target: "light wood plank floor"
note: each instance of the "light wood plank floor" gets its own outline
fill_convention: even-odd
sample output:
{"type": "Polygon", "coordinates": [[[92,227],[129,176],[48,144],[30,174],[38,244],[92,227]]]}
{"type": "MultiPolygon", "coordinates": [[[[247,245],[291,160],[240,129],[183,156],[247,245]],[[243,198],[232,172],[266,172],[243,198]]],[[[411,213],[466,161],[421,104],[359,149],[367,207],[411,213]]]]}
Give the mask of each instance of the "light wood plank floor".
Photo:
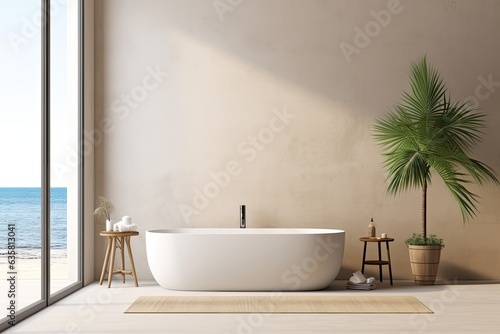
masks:
{"type": "MultiPolygon", "coordinates": [[[[130,279],[123,285],[118,281],[114,281],[111,289],[94,283],[84,288],[11,328],[4,333],[165,333],[243,334],[260,333],[264,334],[279,333],[394,333],[402,334],[415,333],[500,333],[500,284],[488,282],[477,283],[461,282],[429,287],[416,286],[411,282],[395,281],[393,288],[387,283],[377,282],[377,289],[373,291],[353,291],[345,290],[346,281],[336,281],[329,289],[318,292],[293,292],[297,294],[357,294],[414,295],[435,312],[434,314],[372,314],[368,315],[350,314],[302,314],[298,315],[274,314],[269,315],[229,314],[154,314],[140,315],[123,313],[136,298],[143,295],[217,295],[222,293],[206,292],[186,292],[165,290],[152,281],[140,281],[140,287],[136,288],[130,279]]],[[[241,292],[225,293],[231,295],[241,295],[241,292]]]]}

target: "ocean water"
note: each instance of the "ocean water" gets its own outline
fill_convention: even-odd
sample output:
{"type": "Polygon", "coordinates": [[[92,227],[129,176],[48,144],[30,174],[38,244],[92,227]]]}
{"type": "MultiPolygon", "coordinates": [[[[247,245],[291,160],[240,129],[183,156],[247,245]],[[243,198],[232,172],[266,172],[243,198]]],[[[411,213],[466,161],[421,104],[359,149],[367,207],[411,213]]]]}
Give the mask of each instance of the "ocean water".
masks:
{"type": "MultiPolygon", "coordinates": [[[[0,254],[5,254],[7,244],[8,228],[8,224],[15,224],[16,232],[16,249],[20,257],[34,257],[39,256],[41,247],[41,188],[0,188],[0,254]]],[[[51,236],[51,250],[64,250],[67,246],[67,233],[66,229],[67,221],[67,188],[51,188],[51,208],[50,212],[51,236]]]]}

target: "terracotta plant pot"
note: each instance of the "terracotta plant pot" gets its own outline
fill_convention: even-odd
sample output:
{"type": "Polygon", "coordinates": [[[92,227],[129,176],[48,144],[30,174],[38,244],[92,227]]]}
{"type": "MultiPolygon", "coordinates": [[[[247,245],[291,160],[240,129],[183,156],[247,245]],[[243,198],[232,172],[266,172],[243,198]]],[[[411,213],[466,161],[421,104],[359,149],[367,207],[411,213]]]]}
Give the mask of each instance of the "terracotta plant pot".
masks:
{"type": "Polygon", "coordinates": [[[441,250],[441,246],[421,246],[409,245],[408,247],[409,251],[411,266],[415,284],[420,285],[434,285],[438,269],[440,258],[441,250]]]}

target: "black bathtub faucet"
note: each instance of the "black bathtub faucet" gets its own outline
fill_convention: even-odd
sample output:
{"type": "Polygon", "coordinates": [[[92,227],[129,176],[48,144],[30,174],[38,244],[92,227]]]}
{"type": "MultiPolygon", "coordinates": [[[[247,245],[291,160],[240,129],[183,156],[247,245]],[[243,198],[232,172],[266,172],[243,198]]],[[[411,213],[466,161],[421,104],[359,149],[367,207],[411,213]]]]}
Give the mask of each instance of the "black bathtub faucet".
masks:
{"type": "Polygon", "coordinates": [[[240,228],[246,228],[246,210],[245,205],[240,205],[240,228]]]}

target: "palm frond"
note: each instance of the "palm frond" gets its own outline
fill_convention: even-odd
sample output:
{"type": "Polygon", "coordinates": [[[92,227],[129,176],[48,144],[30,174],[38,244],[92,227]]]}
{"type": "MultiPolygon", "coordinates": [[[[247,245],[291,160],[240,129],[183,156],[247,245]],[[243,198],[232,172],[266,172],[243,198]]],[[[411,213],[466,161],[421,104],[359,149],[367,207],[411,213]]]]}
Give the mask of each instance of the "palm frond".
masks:
{"type": "Polygon", "coordinates": [[[387,169],[389,183],[388,188],[388,192],[392,194],[396,194],[412,188],[421,188],[430,181],[429,167],[425,159],[420,152],[415,150],[399,149],[389,153],[386,158],[385,165],[387,169]]]}
{"type": "Polygon", "coordinates": [[[465,178],[467,174],[458,172],[458,164],[454,160],[444,156],[434,156],[428,160],[431,167],[440,176],[450,193],[457,203],[461,211],[463,220],[464,222],[475,216],[477,212],[477,208],[476,204],[478,201],[478,196],[465,188],[465,184],[471,182],[465,178]]]}
{"type": "Polygon", "coordinates": [[[443,105],[444,109],[434,117],[432,119],[433,122],[431,126],[434,128],[431,139],[437,142],[448,142],[449,145],[455,146],[466,152],[471,152],[481,141],[482,130],[485,126],[485,114],[477,110],[472,108],[466,103],[457,102],[453,103],[449,102],[445,96],[445,102],[443,105]]]}

